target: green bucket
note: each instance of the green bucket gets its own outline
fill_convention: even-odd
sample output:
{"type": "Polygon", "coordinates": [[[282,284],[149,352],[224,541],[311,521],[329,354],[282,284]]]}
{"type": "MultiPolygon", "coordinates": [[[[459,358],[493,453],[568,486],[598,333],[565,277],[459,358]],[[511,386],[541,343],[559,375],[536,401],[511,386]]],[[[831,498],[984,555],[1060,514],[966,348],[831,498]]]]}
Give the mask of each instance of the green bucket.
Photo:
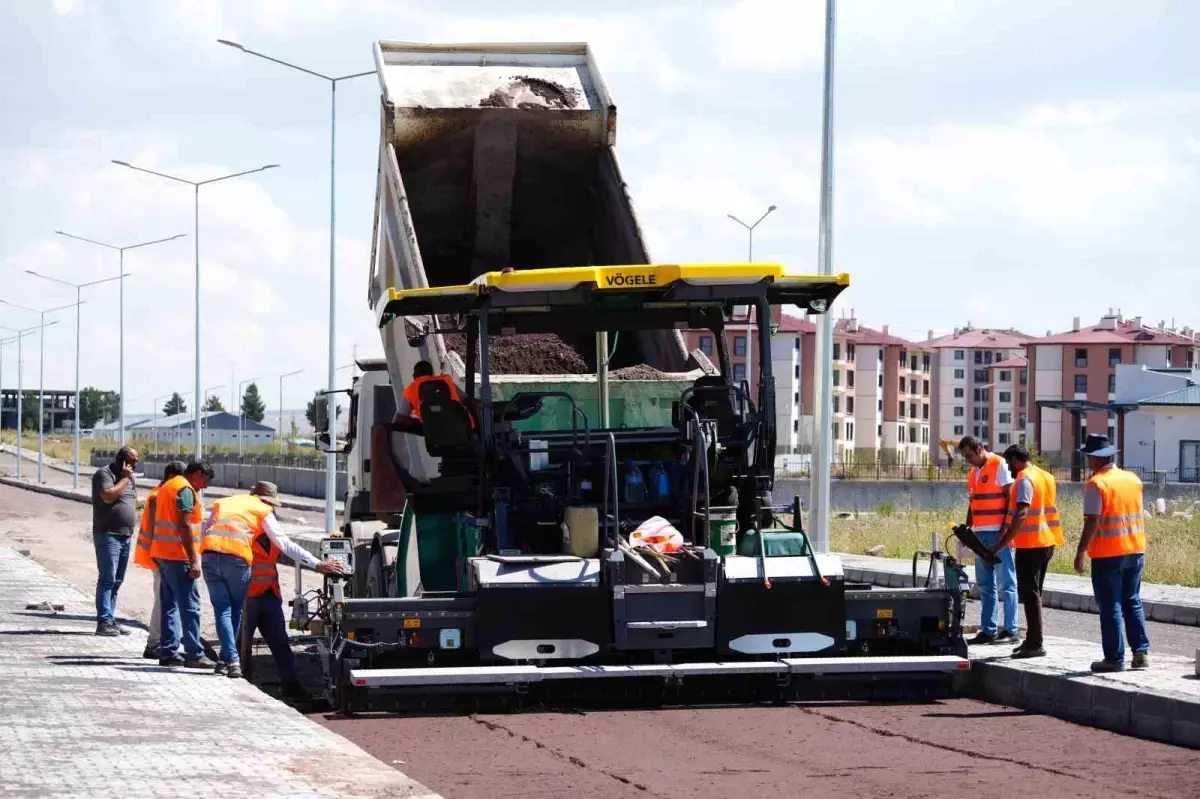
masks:
{"type": "Polygon", "coordinates": [[[702,512],[696,513],[702,521],[708,520],[708,538],[709,546],[717,555],[726,556],[735,554],[737,543],[737,509],[733,507],[711,508],[707,514],[702,512]]]}

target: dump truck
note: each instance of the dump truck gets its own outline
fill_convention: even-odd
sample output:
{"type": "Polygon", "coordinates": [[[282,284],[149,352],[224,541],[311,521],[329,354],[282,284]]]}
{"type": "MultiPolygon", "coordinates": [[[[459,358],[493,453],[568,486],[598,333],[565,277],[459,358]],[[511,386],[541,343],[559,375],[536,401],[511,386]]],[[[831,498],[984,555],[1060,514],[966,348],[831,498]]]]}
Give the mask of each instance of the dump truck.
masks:
{"type": "MultiPolygon", "coordinates": [[[[349,393],[349,482],[342,528],[320,544],[320,554],[345,560],[348,576],[326,578],[312,619],[330,703],[346,712],[435,694],[528,692],[556,686],[636,685],[658,691],[733,681],[759,697],[826,680],[942,684],[966,668],[959,566],[947,558],[944,585],[882,590],[848,581],[837,557],[812,551],[798,502],[784,509],[772,502],[776,414],[769,337],[758,341],[756,393],[734,379],[724,333],[736,310],[752,306],[761,319],[782,303],[825,314],[850,281],[848,275],[812,276],[775,264],[651,264],[614,154],[616,112],[587,45],[417,45],[380,42],[375,52],[382,90],[381,150],[369,300],[386,357],[365,362],[349,393]],[[395,418],[401,393],[419,359],[454,378],[460,397],[438,382],[422,384],[420,429],[395,418]],[[715,362],[684,348],[682,329],[712,331],[715,362]],[[624,370],[649,379],[613,380],[624,370]]],[[[308,622],[309,603],[297,601],[296,612],[308,622]]]]}

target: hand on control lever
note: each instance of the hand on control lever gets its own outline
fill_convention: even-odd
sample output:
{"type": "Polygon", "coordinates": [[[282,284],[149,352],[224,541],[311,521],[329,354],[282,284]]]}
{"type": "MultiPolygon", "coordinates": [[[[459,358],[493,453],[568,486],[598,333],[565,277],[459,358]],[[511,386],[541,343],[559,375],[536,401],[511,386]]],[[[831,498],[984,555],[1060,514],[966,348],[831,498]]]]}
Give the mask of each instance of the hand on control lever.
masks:
{"type": "Polygon", "coordinates": [[[332,559],[327,559],[316,566],[317,571],[324,574],[335,574],[339,575],[345,573],[344,565],[340,560],[332,559]]]}

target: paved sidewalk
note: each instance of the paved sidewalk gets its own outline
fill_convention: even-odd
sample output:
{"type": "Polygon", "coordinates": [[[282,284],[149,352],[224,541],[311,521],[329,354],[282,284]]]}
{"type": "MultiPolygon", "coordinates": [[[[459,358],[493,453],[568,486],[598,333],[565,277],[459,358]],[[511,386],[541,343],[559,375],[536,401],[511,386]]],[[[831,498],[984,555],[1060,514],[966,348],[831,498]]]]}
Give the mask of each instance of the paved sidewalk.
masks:
{"type": "MultiPolygon", "coordinates": [[[[1200,627],[1200,588],[1143,583],[1141,595],[1147,619],[1165,623],[1200,627]]],[[[912,563],[908,560],[843,554],[842,558],[847,579],[883,586],[912,587],[912,563]]],[[[1094,598],[1090,577],[1051,573],[1046,576],[1043,604],[1047,607],[1071,611],[1098,612],[1094,598]]],[[[928,560],[920,564],[918,576],[923,579],[928,560]]],[[[977,597],[977,588],[972,583],[972,595],[977,597]]]]}
{"type": "MultiPolygon", "coordinates": [[[[73,462],[46,457],[44,461],[45,468],[44,475],[48,486],[70,490],[70,480],[60,478],[73,475],[73,462]]],[[[289,509],[323,514],[325,505],[323,500],[286,494],[280,494],[282,506],[289,509]]],[[[28,481],[30,485],[34,485],[36,480],[37,451],[26,448],[22,449],[22,481],[28,481]]],[[[214,486],[205,490],[206,496],[218,498],[230,496],[240,492],[235,489],[214,486]]],[[[87,494],[90,489],[88,481],[95,468],[86,464],[80,471],[80,490],[87,494]]],[[[16,447],[12,445],[0,444],[0,453],[8,454],[15,463],[16,455],[16,447]]],[[[159,481],[151,479],[144,479],[137,481],[140,488],[148,489],[157,485],[159,481]]],[[[0,474],[7,472],[15,479],[15,470],[10,468],[0,468],[0,474]]],[[[337,501],[334,508],[339,514],[343,508],[343,502],[337,501]]]]}
{"type": "Polygon", "coordinates": [[[170,797],[198,796],[311,797],[438,797],[434,793],[245,682],[204,673],[165,669],[139,657],[146,640],[140,631],[123,638],[95,637],[91,600],[10,547],[0,548],[0,674],[7,689],[0,694],[0,793],[6,797],[170,797]],[[61,613],[25,609],[28,603],[64,603],[61,613]]]}
{"type": "Polygon", "coordinates": [[[1152,653],[1150,669],[1109,674],[1091,674],[1090,663],[1103,657],[1100,645],[1063,638],[1047,638],[1045,644],[1048,654],[1046,658],[1011,660],[1011,647],[993,645],[970,648],[974,694],[988,700],[1126,734],[1200,749],[1200,668],[1192,658],[1152,653]]]}

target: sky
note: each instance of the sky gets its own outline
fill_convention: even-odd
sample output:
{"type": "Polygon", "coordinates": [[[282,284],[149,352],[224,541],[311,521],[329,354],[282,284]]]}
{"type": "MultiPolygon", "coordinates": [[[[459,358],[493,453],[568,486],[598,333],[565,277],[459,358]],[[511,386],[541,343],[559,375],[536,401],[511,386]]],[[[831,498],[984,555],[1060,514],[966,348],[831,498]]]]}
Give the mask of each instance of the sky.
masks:
{"type": "MultiPolygon", "coordinates": [[[[289,372],[282,404],[299,408],[326,380],[329,292],[329,84],[216,43],[220,37],[329,75],[371,70],[373,41],[588,41],[619,110],[616,148],[654,261],[716,262],[745,259],[747,233],[725,215],[750,220],[779,207],[755,232],[754,257],[816,272],[819,186],[823,2],[811,0],[612,0],[603,4],[561,0],[546,14],[533,2],[361,0],[3,0],[0,27],[13,32],[0,50],[0,175],[0,299],[41,309],[74,303],[76,290],[26,274],[27,269],[77,284],[118,275],[118,254],[57,235],[58,230],[123,246],[182,233],[187,237],[125,253],[126,407],[140,413],[171,392],[193,393],[194,249],[192,188],[112,165],[112,158],[198,180],[274,163],[282,167],[208,186],[199,193],[202,384],[229,401],[231,385],[256,377],[269,408],[280,404],[278,374],[289,372]]],[[[839,5],[835,102],[834,270],[852,275],[838,311],[915,340],[962,325],[1015,327],[1037,335],[1120,308],[1125,315],[1198,326],[1200,167],[1200,3],[1182,0],[844,0],[839,5]]],[[[378,148],[379,84],[373,76],[339,84],[337,115],[336,258],[338,362],[382,353],[366,299],[378,148]]],[[[82,290],[81,383],[117,387],[119,284],[115,281],[82,290]]],[[[73,307],[47,316],[44,368],[47,388],[73,388],[76,332],[73,307]]],[[[0,304],[0,326],[36,326],[39,316],[0,304]]],[[[38,384],[37,336],[24,343],[25,385],[38,384]]],[[[16,346],[2,348],[4,386],[15,386],[16,346]]]]}

